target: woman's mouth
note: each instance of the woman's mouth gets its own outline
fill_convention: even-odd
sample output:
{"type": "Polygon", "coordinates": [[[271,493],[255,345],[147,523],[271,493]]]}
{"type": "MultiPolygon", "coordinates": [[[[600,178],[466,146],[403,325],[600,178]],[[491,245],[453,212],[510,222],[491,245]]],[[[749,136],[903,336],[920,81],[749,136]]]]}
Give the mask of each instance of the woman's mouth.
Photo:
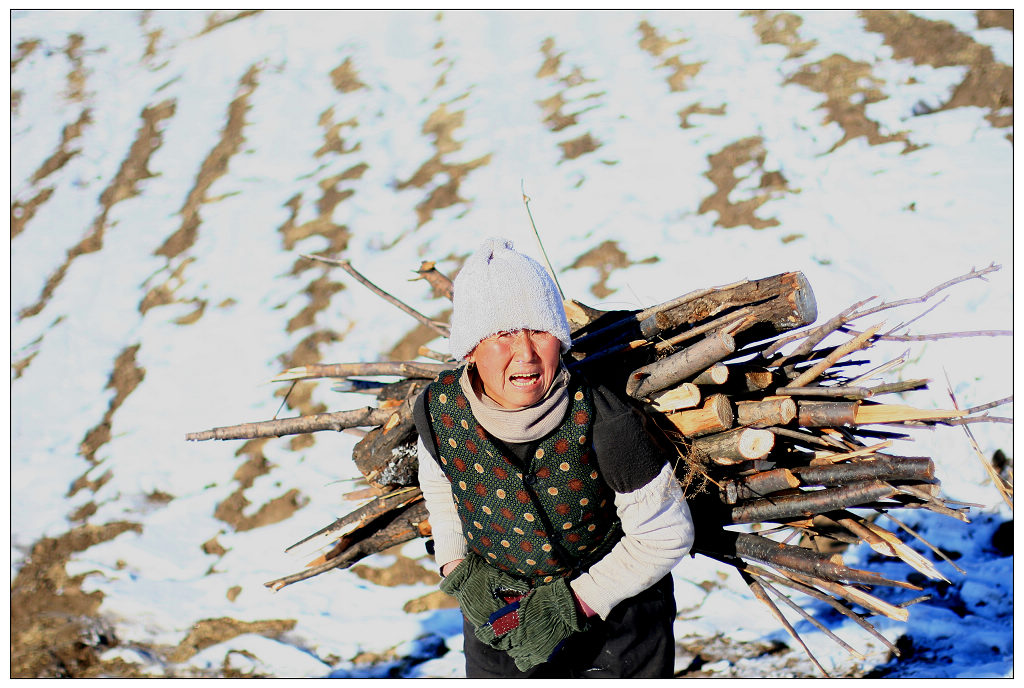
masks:
{"type": "Polygon", "coordinates": [[[540,373],[524,373],[522,374],[512,374],[509,378],[512,385],[516,387],[528,387],[532,386],[540,381],[540,373]]]}

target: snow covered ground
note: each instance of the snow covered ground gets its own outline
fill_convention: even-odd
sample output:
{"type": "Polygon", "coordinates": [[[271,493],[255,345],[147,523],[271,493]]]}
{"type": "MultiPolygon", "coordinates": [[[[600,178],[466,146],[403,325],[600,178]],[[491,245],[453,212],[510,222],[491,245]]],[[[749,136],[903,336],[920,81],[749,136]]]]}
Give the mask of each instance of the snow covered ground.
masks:
{"type": "MultiPolygon", "coordinates": [[[[642,11],[572,12],[30,11],[11,14],[11,576],[18,589],[33,546],[125,522],[135,526],[67,553],[66,570],[83,592],[103,593],[98,612],[119,642],[100,657],[151,675],[254,673],[276,676],[458,676],[462,628],[455,608],[407,612],[405,605],[436,590],[429,581],[387,587],[347,569],[271,593],[262,583],[298,569],[283,548],[354,508],[342,499],[358,478],[347,433],[253,443],[185,443],[184,433],[276,416],[287,388],[266,381],[292,364],[382,360],[415,324],[339,271],[301,261],[299,254],[331,250],[414,308],[435,317],[446,308],[412,272],[426,259],[450,274],[486,235],[504,235],[536,255],[523,189],[565,294],[598,308],[644,307],[702,287],[801,269],[815,290],[822,318],[872,295],[887,300],[917,296],[952,278],[996,262],[1001,271],[951,288],[945,302],[912,325],[914,333],[1012,329],[1012,31],[991,15],[967,11],[859,14],[845,11],[781,13],[642,11]],[[241,631],[184,643],[207,619],[231,619],[241,631]],[[1009,100],[996,97],[1009,69],[1009,100]]],[[[939,563],[952,582],[912,609],[910,624],[878,623],[908,650],[900,663],[838,618],[829,622],[868,656],[859,663],[806,623],[798,626],[822,663],[836,672],[908,677],[982,677],[1012,675],[1013,556],[992,539],[1012,514],[987,478],[961,427],[920,431],[902,454],[934,457],[947,497],[977,504],[970,526],[930,513],[906,514],[906,522],[957,558],[966,575],[939,563]]],[[[727,570],[699,557],[676,568],[680,642],[790,643],[778,624],[727,570]]],[[[1004,336],[894,344],[913,353],[899,376],[936,381],[913,404],[948,408],[947,378],[963,408],[1012,395],[1012,338],[1004,336]]],[[[704,673],[725,676],[814,676],[798,649],[703,663],[704,673]]],[[[298,389],[280,415],[363,407],[364,396],[334,392],[327,383],[298,389]]],[[[972,425],[986,460],[999,449],[1012,458],[1012,424],[972,425]]],[[[858,557],[903,578],[908,570],[856,551],[858,557]]],[[[401,553],[432,569],[420,540],[401,553]]],[[[396,557],[381,554],[364,563],[385,569],[396,557]]],[[[679,669],[694,665],[694,653],[680,649],[679,669]]]]}

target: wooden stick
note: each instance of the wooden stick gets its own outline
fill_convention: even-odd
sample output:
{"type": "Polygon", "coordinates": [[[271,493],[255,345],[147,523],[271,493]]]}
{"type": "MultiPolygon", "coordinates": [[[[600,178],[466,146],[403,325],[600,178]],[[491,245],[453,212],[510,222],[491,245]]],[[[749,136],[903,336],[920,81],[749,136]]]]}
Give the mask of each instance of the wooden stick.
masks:
{"type": "Polygon", "coordinates": [[[700,409],[695,409],[668,414],[664,417],[686,437],[696,437],[726,430],[732,426],[734,417],[731,405],[725,395],[717,394],[708,398],[700,409]]]}
{"type": "Polygon", "coordinates": [[[720,492],[724,502],[731,505],[743,500],[758,498],[773,493],[791,489],[800,486],[800,481],[790,470],[783,468],[779,468],[755,474],[736,481],[728,481],[725,485],[725,490],[720,492]]]}
{"type": "Polygon", "coordinates": [[[787,596],[773,587],[771,584],[764,580],[760,580],[761,585],[768,591],[784,602],[792,609],[802,616],[806,620],[816,627],[853,656],[858,659],[867,659],[864,655],[836,635],[829,629],[793,601],[787,596]]]}
{"type": "Polygon", "coordinates": [[[697,406],[701,399],[701,392],[697,385],[690,383],[681,383],[675,387],[661,392],[654,393],[650,397],[650,405],[653,410],[663,413],[668,413],[697,406]]]}
{"type": "Polygon", "coordinates": [[[340,267],[369,289],[382,298],[430,328],[443,337],[449,337],[449,327],[443,323],[438,322],[420,313],[375,285],[353,268],[347,259],[336,260],[314,255],[300,254],[302,257],[340,267]]]}
{"type": "Polygon", "coordinates": [[[811,586],[800,582],[792,578],[783,577],[764,569],[751,565],[744,567],[762,577],[794,589],[801,593],[830,605],[834,609],[856,623],[886,645],[896,656],[900,656],[900,651],[872,625],[865,620],[862,616],[854,612],[831,596],[822,592],[811,586]]]}
{"type": "Polygon", "coordinates": [[[727,334],[719,332],[708,336],[703,340],[667,357],[636,370],[630,375],[626,385],[626,394],[637,399],[643,399],[654,393],[670,387],[687,378],[701,371],[735,351],[735,340],[727,334]]]}
{"type": "Polygon", "coordinates": [[[878,450],[891,446],[892,442],[890,439],[871,446],[848,452],[839,453],[833,452],[820,454],[810,461],[810,465],[815,466],[826,466],[858,457],[874,455],[878,450]]]}
{"type": "Polygon", "coordinates": [[[325,378],[369,377],[374,376],[391,376],[409,378],[421,378],[431,380],[442,372],[455,368],[457,364],[452,362],[435,364],[422,362],[384,362],[321,364],[311,364],[290,369],[274,377],[270,382],[325,378]]]}
{"type": "Polygon", "coordinates": [[[321,563],[300,572],[264,583],[265,586],[277,591],[293,583],[310,578],[332,569],[350,566],[361,559],[421,536],[428,527],[426,503],[421,500],[396,513],[386,514],[369,525],[376,529],[372,534],[351,538],[351,542],[321,563]]]}
{"type": "Polygon", "coordinates": [[[696,438],[691,447],[693,453],[719,465],[730,465],[762,458],[768,455],[774,444],[774,435],[766,430],[747,428],[738,428],[727,431],[696,438]]]}
{"type": "Polygon", "coordinates": [[[775,425],[786,425],[797,416],[797,404],[787,396],[772,396],[760,400],[736,402],[736,422],[740,425],[754,427],[765,427],[775,425]]]}
{"type": "Polygon", "coordinates": [[[854,423],[859,424],[897,423],[911,421],[931,421],[944,419],[957,418],[962,416],[966,413],[958,410],[926,409],[920,409],[908,406],[900,405],[873,404],[858,406],[855,411],[854,423]]]}
{"type": "Polygon", "coordinates": [[[785,545],[760,536],[746,533],[736,533],[735,555],[786,571],[792,571],[809,577],[817,582],[832,582],[845,581],[870,585],[882,585],[917,590],[922,589],[907,582],[885,578],[874,572],[850,568],[827,557],[804,547],[785,545]]]}
{"type": "Polygon", "coordinates": [[[784,387],[776,389],[776,395],[823,397],[840,397],[850,399],[863,399],[872,395],[874,391],[867,388],[861,387],[841,385],[841,386],[784,387]]]}
{"type": "Polygon", "coordinates": [[[417,271],[418,279],[422,279],[428,282],[437,296],[442,296],[451,301],[453,292],[453,283],[451,279],[436,269],[434,261],[423,261],[417,271]]]}
{"type": "Polygon", "coordinates": [[[279,420],[245,423],[186,434],[185,440],[191,441],[249,439],[282,436],[329,430],[340,431],[347,428],[382,425],[395,413],[394,409],[366,408],[340,412],[324,413],[279,420]]]}
{"type": "Polygon", "coordinates": [[[880,323],[858,335],[846,343],[838,347],[822,361],[818,363],[789,383],[786,387],[796,388],[805,386],[840,359],[853,352],[869,346],[870,340],[883,325],[880,323]]]}
{"type": "Polygon", "coordinates": [[[790,469],[803,486],[837,486],[857,481],[874,479],[883,480],[904,480],[925,482],[934,479],[934,464],[931,459],[922,457],[892,457],[881,455],[876,459],[856,462],[805,467],[795,467],[790,469]]]}
{"type": "Polygon", "coordinates": [[[783,626],[786,630],[803,648],[805,652],[815,666],[823,673],[826,678],[830,678],[829,674],[821,665],[799,635],[768,596],[761,583],[748,574],[743,573],[743,576],[749,587],[756,598],[767,606],[773,615],[783,626]]]}
{"type": "Polygon", "coordinates": [[[730,372],[729,367],[720,362],[714,364],[693,379],[693,383],[697,385],[720,385],[724,384],[728,381],[730,372]]]}
{"type": "Polygon", "coordinates": [[[857,420],[856,414],[860,402],[854,401],[841,401],[837,402],[829,401],[798,401],[797,406],[797,423],[803,428],[832,427],[855,424],[857,420]]]}
{"type": "Polygon", "coordinates": [[[733,508],[731,512],[731,522],[735,524],[775,521],[802,516],[807,517],[847,507],[873,502],[890,497],[898,492],[897,488],[879,480],[863,480],[846,485],[793,495],[754,500],[733,508]]]}

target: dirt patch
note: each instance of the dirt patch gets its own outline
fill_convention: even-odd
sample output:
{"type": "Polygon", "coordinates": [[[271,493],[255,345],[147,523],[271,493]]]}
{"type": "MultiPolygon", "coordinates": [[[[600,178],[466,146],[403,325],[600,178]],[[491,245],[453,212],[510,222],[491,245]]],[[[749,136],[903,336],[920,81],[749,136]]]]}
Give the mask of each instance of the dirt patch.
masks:
{"type": "MultiPolygon", "coordinates": [[[[995,61],[991,47],[980,44],[947,22],[928,20],[905,11],[860,11],[868,30],[882,34],[885,44],[893,48],[894,59],[911,59],[917,65],[923,64],[938,68],[949,66],[965,66],[969,69],[963,81],[957,86],[949,100],[936,109],[941,110],[974,106],[989,110],[988,120],[995,127],[1012,127],[1013,85],[1013,67],[995,61]]],[[[987,21],[1012,29],[1012,13],[993,14],[991,12],[985,15],[987,21]]],[[[983,19],[979,15],[979,27],[983,19]]]]}
{"type": "Polygon", "coordinates": [[[397,182],[395,188],[400,191],[408,188],[429,189],[427,197],[416,206],[418,228],[430,221],[436,211],[469,202],[459,194],[461,183],[470,172],[489,163],[491,158],[490,153],[464,163],[448,162],[445,158],[462,149],[462,144],[453,137],[454,132],[464,124],[465,111],[449,112],[446,104],[440,104],[428,117],[420,130],[423,134],[432,138],[435,152],[409,179],[397,182]]]}
{"type": "Polygon", "coordinates": [[[296,620],[266,620],[249,622],[239,621],[232,618],[221,617],[201,620],[194,624],[185,638],[167,656],[167,661],[174,663],[185,662],[199,652],[207,648],[244,634],[257,634],[273,639],[293,629],[296,625],[296,620]]]}
{"type": "Polygon", "coordinates": [[[155,253],[171,260],[195,244],[201,222],[200,208],[207,199],[207,194],[214,182],[226,173],[231,159],[239,150],[244,140],[243,133],[246,115],[249,109],[249,99],[257,87],[259,68],[253,64],[241,79],[236,97],[229,105],[226,125],[222,131],[220,139],[203,161],[195,182],[180,213],[183,218],[180,228],[165,241],[155,253]]]}
{"type": "Polygon", "coordinates": [[[12,239],[21,233],[27,223],[35,214],[39,207],[45,203],[51,196],[54,191],[54,187],[47,187],[40,191],[32,198],[25,202],[19,201],[12,202],[11,211],[11,237],[12,239]]]}
{"type": "Polygon", "coordinates": [[[115,393],[100,423],[88,432],[79,447],[80,454],[91,464],[96,464],[95,454],[102,445],[109,441],[113,416],[117,410],[144,379],[146,370],[137,365],[135,358],[140,346],[137,344],[124,349],[115,360],[114,367],[105,389],[113,389],[115,393]]]}
{"type": "Polygon", "coordinates": [[[754,32],[758,35],[762,43],[782,45],[788,49],[787,59],[799,57],[803,55],[818,43],[812,40],[808,41],[802,40],[799,35],[799,29],[802,24],[802,19],[796,15],[784,12],[765,10],[742,11],[741,16],[750,16],[755,18],[754,32]]]}
{"type": "Polygon", "coordinates": [[[343,63],[331,71],[330,75],[332,82],[336,90],[341,93],[349,93],[361,89],[368,88],[365,84],[359,80],[357,73],[353,64],[351,58],[346,58],[343,63]]]}
{"type": "Polygon", "coordinates": [[[631,260],[618,246],[616,241],[606,241],[581,255],[570,265],[568,269],[594,268],[598,271],[599,279],[589,290],[598,298],[605,298],[615,292],[606,285],[608,280],[614,270],[637,264],[649,264],[658,262],[658,256],[652,256],[636,261],[631,260]]]}
{"type": "MultiPolygon", "coordinates": [[[[554,39],[549,37],[542,42],[541,49],[544,60],[536,75],[540,79],[552,80],[563,87],[551,97],[536,102],[541,109],[544,125],[551,131],[556,133],[579,124],[579,117],[588,111],[601,107],[600,99],[604,93],[600,91],[592,91],[579,94],[578,88],[595,80],[586,77],[579,67],[566,68],[562,62],[565,53],[557,51],[554,39]]],[[[602,142],[588,132],[557,143],[562,152],[562,161],[575,159],[597,150],[602,146],[602,142]]]]}
{"type": "MultiPolygon", "coordinates": [[[[424,324],[418,324],[398,341],[396,345],[387,354],[388,359],[394,361],[407,361],[417,359],[421,347],[436,339],[438,335],[434,329],[424,324]]],[[[452,310],[448,308],[437,314],[434,319],[440,322],[449,322],[452,310]]]]}
{"type": "MultiPolygon", "coordinates": [[[[18,315],[19,319],[31,317],[42,311],[54,292],[63,280],[72,262],[79,257],[102,249],[109,213],[115,204],[139,194],[139,182],[154,175],[148,170],[149,159],[162,143],[161,121],[174,115],[174,102],[167,101],[157,106],[144,109],[141,116],[143,122],[127,155],[111,183],[100,195],[101,212],[93,222],[88,234],[75,246],[68,251],[65,261],[48,279],[37,302],[21,310],[18,315]]],[[[82,129],[89,121],[87,113],[70,127],[76,138],[82,129]]],[[[63,166],[72,155],[58,162],[63,166]]],[[[36,174],[44,172],[45,165],[36,174]]]]}
{"type": "Polygon", "coordinates": [[[683,38],[675,41],[670,41],[660,34],[654,26],[645,21],[638,26],[641,36],[639,43],[640,48],[659,60],[658,68],[666,68],[669,72],[666,80],[671,92],[680,92],[686,90],[688,84],[701,70],[703,63],[684,63],[679,53],[665,56],[670,50],[686,43],[687,39],[683,38]]]}
{"type": "Polygon", "coordinates": [[[127,522],[114,522],[100,526],[82,525],[57,538],[43,538],[36,543],[12,582],[11,593],[11,676],[15,678],[76,677],[95,676],[102,668],[98,655],[106,649],[117,645],[117,640],[97,614],[103,596],[100,592],[84,593],[81,588],[85,575],[68,576],[65,567],[73,554],[114,538],[127,531],[142,532],[138,524],[127,522]]]}
{"type": "Polygon", "coordinates": [[[81,135],[86,126],[92,123],[91,110],[87,108],[82,110],[78,119],[73,123],[62,128],[61,140],[55,153],[45,160],[31,178],[31,183],[35,184],[64,166],[67,162],[80,153],[80,149],[70,149],[70,144],[81,135]]]}
{"type": "Polygon", "coordinates": [[[201,35],[209,33],[225,25],[235,21],[260,14],[263,10],[242,10],[237,12],[221,11],[214,11],[209,14],[207,18],[206,25],[199,35],[201,35]]]}
{"type": "Polygon", "coordinates": [[[710,170],[705,174],[716,187],[716,192],[702,201],[699,207],[699,213],[718,212],[718,218],[714,225],[726,228],[749,226],[757,230],[780,225],[777,219],[757,217],[756,211],[764,204],[782,193],[791,193],[786,180],[780,171],[765,169],[766,154],[761,137],[751,137],[731,144],[709,158],[710,170]],[[735,173],[739,168],[747,166],[753,162],[753,169],[749,176],[760,174],[760,179],[756,189],[746,193],[749,197],[735,202],[730,199],[741,180],[735,173]]]}
{"type": "MultiPolygon", "coordinates": [[[[244,513],[252,503],[245,497],[244,492],[253,485],[257,478],[270,472],[272,466],[263,453],[262,449],[268,439],[247,440],[235,455],[249,457],[236,471],[233,477],[239,484],[239,488],[215,507],[214,517],[230,526],[236,531],[245,531],[286,520],[304,505],[305,501],[297,489],[292,489],[260,506],[253,515],[248,515],[244,513]]],[[[204,544],[204,552],[207,545],[213,547],[212,540],[204,544]]]]}
{"type": "Polygon", "coordinates": [[[425,568],[417,562],[405,556],[398,554],[395,563],[385,568],[378,568],[360,564],[352,567],[351,571],[361,578],[377,585],[391,587],[421,583],[436,585],[441,581],[440,575],[436,572],[425,568]]]}

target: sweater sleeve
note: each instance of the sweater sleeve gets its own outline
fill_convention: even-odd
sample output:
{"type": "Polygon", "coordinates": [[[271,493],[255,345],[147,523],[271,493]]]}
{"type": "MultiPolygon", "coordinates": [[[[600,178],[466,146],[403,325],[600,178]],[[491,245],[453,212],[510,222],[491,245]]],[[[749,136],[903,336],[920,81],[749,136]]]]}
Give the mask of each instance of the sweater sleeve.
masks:
{"type": "Polygon", "coordinates": [[[651,586],[672,570],[689,550],[693,543],[694,529],[689,509],[671,467],[666,463],[662,470],[647,484],[631,492],[616,493],[615,502],[617,513],[621,521],[624,535],[608,554],[592,566],[589,571],[571,581],[570,585],[577,596],[603,618],[620,602],[633,596],[651,586]]]}
{"type": "Polygon", "coordinates": [[[439,568],[452,561],[466,557],[467,548],[450,483],[440,467],[427,450],[421,439],[418,443],[419,466],[418,471],[419,482],[428,511],[432,534],[435,545],[435,559],[439,568]]]}

